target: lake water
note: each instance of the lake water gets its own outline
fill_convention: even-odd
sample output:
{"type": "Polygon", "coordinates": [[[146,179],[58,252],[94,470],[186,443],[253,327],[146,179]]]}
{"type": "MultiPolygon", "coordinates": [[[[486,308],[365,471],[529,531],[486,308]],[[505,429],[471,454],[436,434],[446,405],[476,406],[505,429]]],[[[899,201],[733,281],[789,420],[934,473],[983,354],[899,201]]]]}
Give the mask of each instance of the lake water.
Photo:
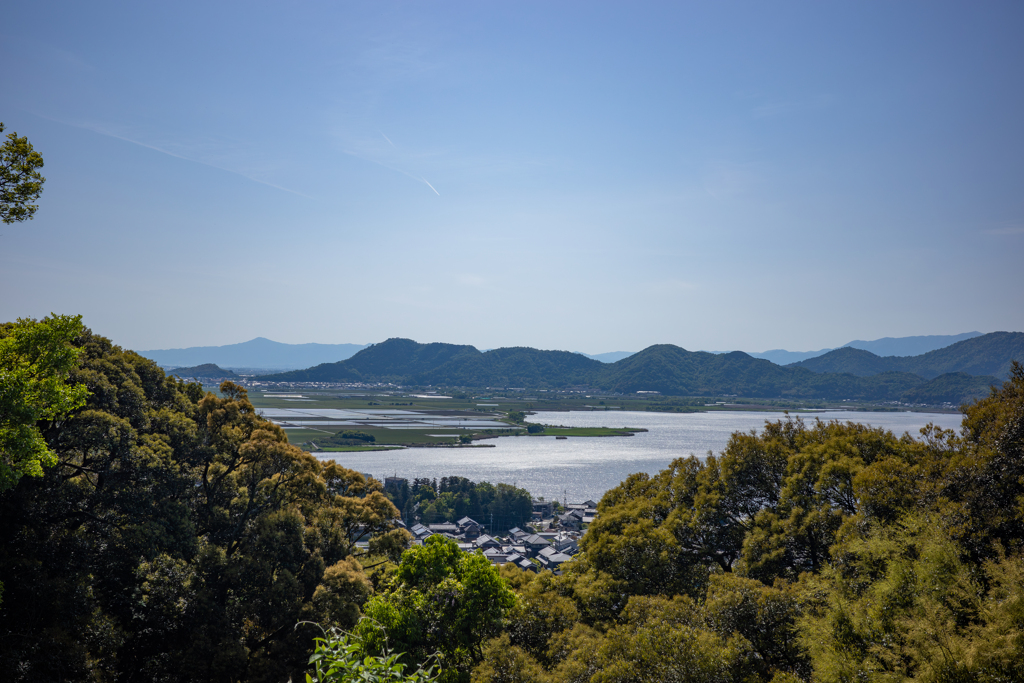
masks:
{"type": "MultiPolygon", "coordinates": [[[[722,451],[733,431],[761,430],[766,420],[775,421],[784,417],[781,413],[728,411],[680,414],[616,411],[577,412],[539,412],[528,419],[542,424],[578,427],[632,427],[650,430],[630,437],[568,438],[512,436],[486,440],[494,448],[412,448],[399,450],[332,454],[332,458],[346,467],[381,478],[396,475],[410,479],[418,477],[462,476],[474,481],[505,482],[525,488],[535,497],[572,501],[599,500],[604,493],[635,472],[657,473],[676,458],[722,451]]],[[[960,429],[960,414],[918,413],[864,413],[840,411],[824,411],[801,416],[806,422],[814,419],[862,422],[900,434],[907,432],[916,437],[920,428],[931,422],[945,429],[960,429]]]]}

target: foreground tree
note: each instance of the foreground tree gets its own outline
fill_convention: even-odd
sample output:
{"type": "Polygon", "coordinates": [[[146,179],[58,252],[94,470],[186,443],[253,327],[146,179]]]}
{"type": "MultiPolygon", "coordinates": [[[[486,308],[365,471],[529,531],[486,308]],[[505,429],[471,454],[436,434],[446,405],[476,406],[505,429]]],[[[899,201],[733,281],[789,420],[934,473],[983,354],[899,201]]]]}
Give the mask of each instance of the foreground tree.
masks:
{"type": "Polygon", "coordinates": [[[387,589],[373,597],[364,607],[365,619],[361,621],[357,631],[371,653],[380,654],[390,647],[406,653],[403,663],[418,667],[437,653],[442,669],[441,682],[468,681],[470,668],[481,659],[483,642],[499,633],[516,602],[515,595],[488,560],[480,553],[466,554],[450,539],[435,535],[427,538],[423,545],[406,551],[387,589]]]}
{"type": "MultiPolygon", "coordinates": [[[[28,141],[26,137],[20,137],[12,131],[0,146],[0,220],[6,224],[32,219],[39,206],[31,204],[40,196],[45,179],[37,170],[43,167],[43,158],[28,141]]],[[[0,122],[0,134],[5,130],[4,124],[0,122]]]]}
{"type": "Polygon", "coordinates": [[[356,681],[367,683],[430,683],[439,677],[432,666],[420,667],[410,673],[404,673],[407,667],[399,661],[403,653],[395,653],[386,648],[383,654],[379,656],[365,654],[366,647],[357,635],[331,628],[321,637],[315,638],[316,648],[309,661],[313,670],[305,676],[306,683],[345,683],[356,681]]]}
{"type": "Polygon", "coordinates": [[[242,388],[225,382],[218,397],[166,376],[154,363],[86,331],[73,341],[81,355],[67,382],[84,385],[90,393],[85,406],[63,420],[41,422],[41,431],[58,462],[39,478],[26,477],[0,496],[0,578],[7,588],[0,609],[0,668],[11,681],[40,680],[276,681],[302,677],[317,630],[312,626],[294,627],[298,621],[316,621],[328,627],[352,628],[372,588],[363,571],[356,541],[369,534],[372,554],[397,557],[408,536],[391,525],[398,512],[372,482],[331,462],[323,463],[289,444],[283,431],[258,416],[242,388]]]}
{"type": "Polygon", "coordinates": [[[825,682],[859,680],[912,680],[938,683],[1024,681],[1024,564],[1018,559],[1002,557],[973,566],[963,548],[949,537],[943,520],[926,515],[913,515],[894,526],[877,525],[832,549],[838,561],[819,574],[804,581],[808,598],[807,615],[801,619],[801,641],[813,660],[815,680],[825,682]]]}

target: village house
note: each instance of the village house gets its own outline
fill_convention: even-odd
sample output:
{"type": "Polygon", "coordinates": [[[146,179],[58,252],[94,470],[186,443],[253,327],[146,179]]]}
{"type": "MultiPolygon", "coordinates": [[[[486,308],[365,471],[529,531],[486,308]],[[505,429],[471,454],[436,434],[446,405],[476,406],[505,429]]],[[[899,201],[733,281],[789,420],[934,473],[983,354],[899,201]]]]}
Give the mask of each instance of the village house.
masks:
{"type": "Polygon", "coordinates": [[[483,526],[479,523],[467,516],[457,521],[456,524],[459,528],[459,532],[467,539],[475,539],[483,533],[483,526]]]}

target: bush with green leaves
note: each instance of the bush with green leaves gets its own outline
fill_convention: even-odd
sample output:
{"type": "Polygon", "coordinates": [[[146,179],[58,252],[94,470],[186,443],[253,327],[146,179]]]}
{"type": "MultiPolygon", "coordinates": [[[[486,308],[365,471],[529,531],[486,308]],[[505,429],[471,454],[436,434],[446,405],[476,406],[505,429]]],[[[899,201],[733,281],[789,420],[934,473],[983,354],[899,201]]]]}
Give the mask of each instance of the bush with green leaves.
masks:
{"type": "Polygon", "coordinates": [[[424,544],[405,551],[395,574],[362,608],[368,618],[361,621],[356,629],[369,651],[384,656],[391,642],[406,654],[401,660],[412,665],[422,665],[436,655],[444,669],[439,680],[445,683],[469,680],[469,670],[483,658],[482,646],[485,640],[500,633],[517,601],[516,597],[498,571],[482,554],[462,552],[455,541],[438,535],[427,537],[424,544]]]}
{"type": "Polygon", "coordinates": [[[367,655],[363,640],[357,635],[334,628],[324,632],[324,636],[315,638],[315,650],[308,662],[314,669],[305,676],[306,683],[338,683],[356,681],[371,683],[401,682],[406,683],[428,683],[437,680],[439,673],[435,673],[435,666],[420,665],[417,669],[409,674],[405,673],[407,666],[399,661],[404,653],[395,653],[385,645],[381,656],[367,655]]]}

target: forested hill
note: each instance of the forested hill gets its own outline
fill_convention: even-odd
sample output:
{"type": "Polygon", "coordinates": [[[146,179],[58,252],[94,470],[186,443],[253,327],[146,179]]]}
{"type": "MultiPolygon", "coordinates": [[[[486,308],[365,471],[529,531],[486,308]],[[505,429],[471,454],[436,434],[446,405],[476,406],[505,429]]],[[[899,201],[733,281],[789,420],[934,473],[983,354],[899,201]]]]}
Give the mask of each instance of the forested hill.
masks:
{"type": "Polygon", "coordinates": [[[939,378],[933,383],[915,373],[895,371],[881,372],[868,377],[834,373],[818,373],[802,367],[783,367],[741,352],[721,354],[688,351],[673,345],[656,345],[615,363],[605,364],[576,353],[517,347],[480,352],[475,347],[436,343],[423,345],[408,339],[391,339],[364,349],[348,360],[265,377],[269,381],[321,382],[393,381],[398,383],[440,386],[562,388],[578,386],[617,392],[656,391],[670,395],[735,395],[739,396],[881,400],[900,400],[914,389],[919,396],[940,397],[936,402],[958,402],[987,393],[990,377],[968,381],[939,378]]]}
{"type": "Polygon", "coordinates": [[[186,380],[199,379],[238,379],[238,375],[232,371],[224,369],[215,364],[209,363],[191,367],[182,367],[167,371],[167,375],[172,375],[186,380]]]}
{"type": "Polygon", "coordinates": [[[408,381],[412,376],[430,372],[455,360],[467,361],[482,354],[473,346],[438,343],[421,344],[409,339],[393,338],[381,343],[370,345],[347,360],[321,364],[311,368],[266,376],[262,378],[272,381],[323,382],[391,381],[408,381]]]}
{"type": "Polygon", "coordinates": [[[577,353],[562,351],[544,351],[524,347],[504,348],[481,352],[472,346],[439,343],[421,344],[408,339],[394,338],[370,346],[344,361],[319,365],[308,369],[267,376],[262,379],[273,381],[314,381],[335,382],[358,381],[396,381],[427,385],[560,387],[575,384],[588,384],[595,373],[608,365],[577,353]]]}
{"type": "Polygon", "coordinates": [[[903,372],[912,373],[928,379],[933,379],[947,373],[964,373],[977,376],[991,375],[1003,379],[1008,378],[1012,361],[1024,361],[1024,332],[994,332],[955,343],[949,346],[916,356],[900,357],[896,356],[880,357],[868,351],[847,347],[837,349],[823,355],[786,366],[790,368],[803,368],[820,373],[848,373],[861,377],[866,377],[885,372],[903,372]]]}

